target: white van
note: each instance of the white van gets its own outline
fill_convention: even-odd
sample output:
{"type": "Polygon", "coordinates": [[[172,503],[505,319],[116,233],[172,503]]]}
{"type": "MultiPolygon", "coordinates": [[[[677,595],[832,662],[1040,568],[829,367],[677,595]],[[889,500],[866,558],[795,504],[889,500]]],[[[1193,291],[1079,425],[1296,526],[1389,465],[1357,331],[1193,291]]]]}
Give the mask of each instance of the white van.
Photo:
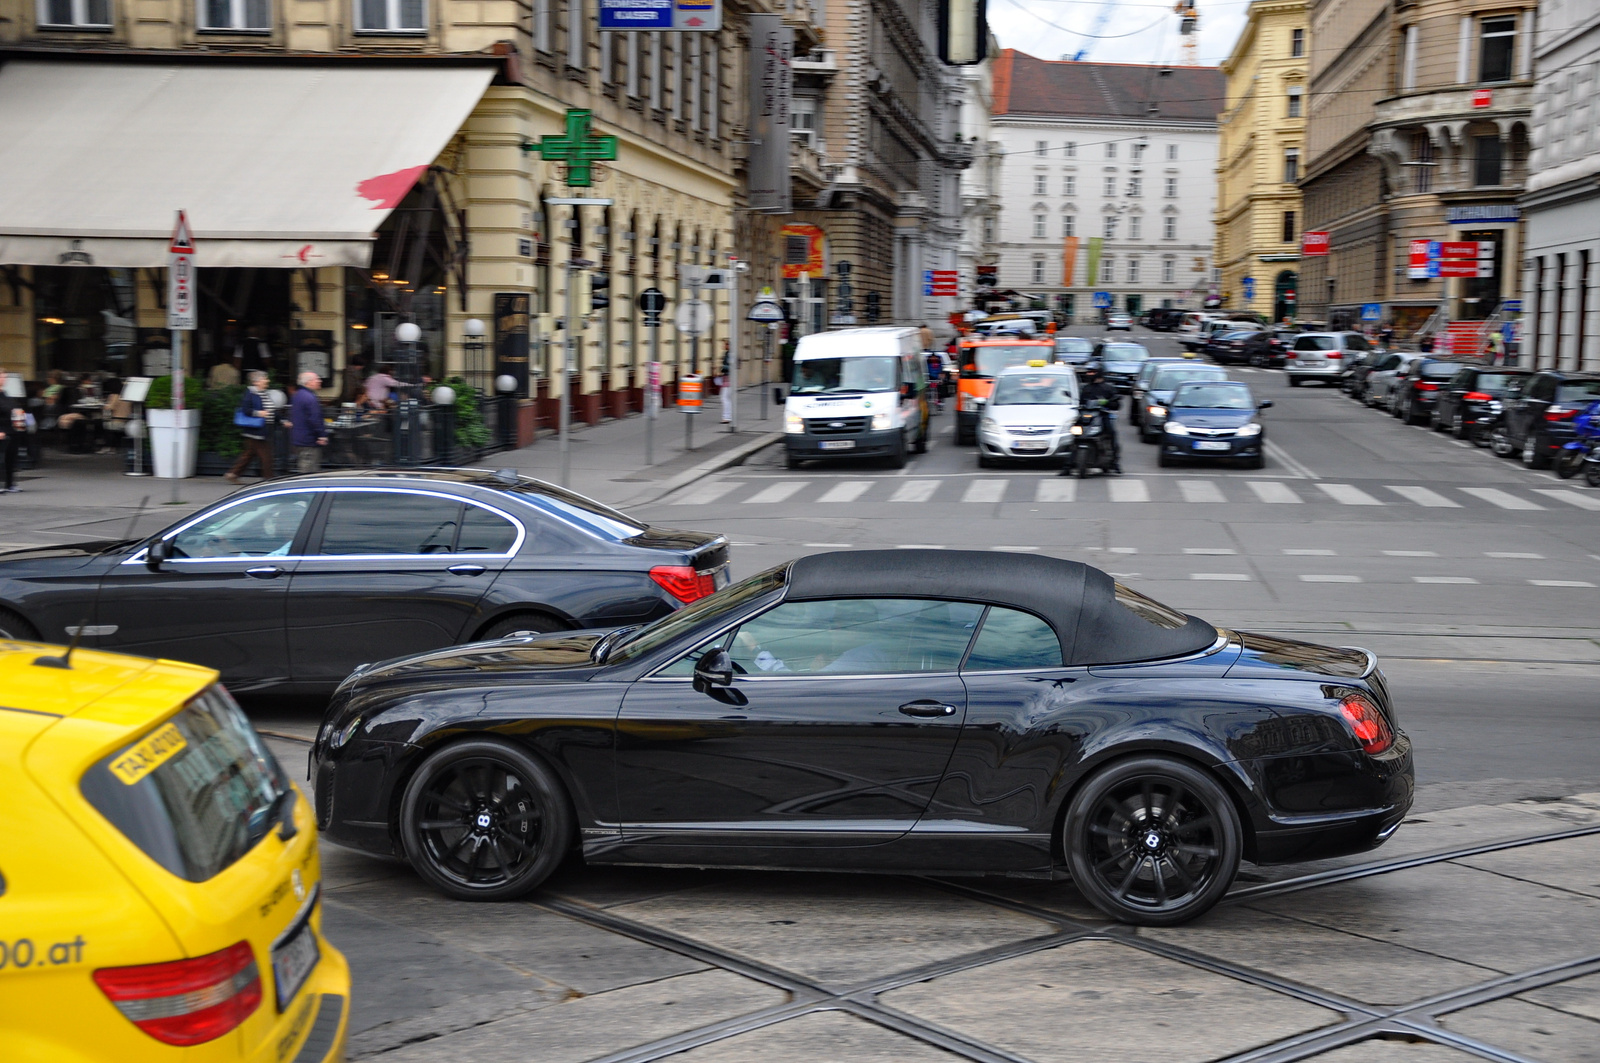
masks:
{"type": "Polygon", "coordinates": [[[792,469],[805,460],[842,457],[885,456],[896,469],[905,465],[908,452],[925,452],[928,438],[927,369],[918,329],[906,327],[878,327],[830,331],[801,337],[794,356],[794,375],[785,405],[786,464],[792,469]]]}

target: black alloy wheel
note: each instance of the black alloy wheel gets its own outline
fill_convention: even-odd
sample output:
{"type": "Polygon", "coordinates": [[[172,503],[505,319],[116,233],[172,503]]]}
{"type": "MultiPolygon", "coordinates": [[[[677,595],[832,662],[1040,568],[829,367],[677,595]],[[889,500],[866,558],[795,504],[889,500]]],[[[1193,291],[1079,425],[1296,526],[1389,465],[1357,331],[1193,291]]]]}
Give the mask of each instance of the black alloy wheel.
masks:
{"type": "Polygon", "coordinates": [[[496,739],[479,738],[451,744],[430,756],[407,784],[401,806],[401,837],[407,858],[417,873],[442,893],[461,900],[505,900],[521,896],[540,885],[564,859],[573,838],[574,817],[561,783],[545,765],[519,748],[496,739]]]}
{"type": "Polygon", "coordinates": [[[1517,448],[1503,422],[1498,422],[1491,428],[1489,435],[1489,443],[1491,451],[1498,457],[1509,458],[1517,453],[1517,448]]]}
{"type": "Polygon", "coordinates": [[[1110,764],[1085,782],[1074,797],[1065,818],[1063,844],[1073,882],[1090,902],[1117,921],[1146,926],[1169,926],[1185,922],[1209,910],[1223,896],[1235,877],[1242,853],[1241,828],[1232,802],[1214,778],[1186,762],[1152,755],[1110,764]]]}
{"type": "Polygon", "coordinates": [[[1554,462],[1555,470],[1560,479],[1571,479],[1582,470],[1586,455],[1585,449],[1573,448],[1559,451],[1554,462]]]}
{"type": "Polygon", "coordinates": [[[1591,461],[1586,463],[1585,472],[1585,481],[1588,486],[1594,488],[1600,488],[1600,461],[1591,461]]]}

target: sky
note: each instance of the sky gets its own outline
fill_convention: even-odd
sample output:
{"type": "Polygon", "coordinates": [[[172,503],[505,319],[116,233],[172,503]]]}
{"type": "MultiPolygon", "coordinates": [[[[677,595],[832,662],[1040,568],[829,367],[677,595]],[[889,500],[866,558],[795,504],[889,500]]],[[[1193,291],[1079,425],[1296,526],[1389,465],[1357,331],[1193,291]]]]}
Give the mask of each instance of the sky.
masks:
{"type": "MultiPolygon", "coordinates": [[[[1137,63],[1182,63],[1180,17],[1173,10],[1173,3],[1156,0],[989,0],[987,12],[990,27],[1003,48],[1015,48],[1041,59],[1054,60],[1071,57],[1086,46],[1090,49],[1084,60],[1137,63]],[[1110,10],[1104,25],[1096,31],[1095,24],[1105,8],[1110,10]],[[1100,33],[1102,40],[1083,36],[1089,33],[1100,33]]],[[[1248,0],[1199,0],[1198,63],[1216,66],[1229,54],[1245,22],[1248,0]]]]}

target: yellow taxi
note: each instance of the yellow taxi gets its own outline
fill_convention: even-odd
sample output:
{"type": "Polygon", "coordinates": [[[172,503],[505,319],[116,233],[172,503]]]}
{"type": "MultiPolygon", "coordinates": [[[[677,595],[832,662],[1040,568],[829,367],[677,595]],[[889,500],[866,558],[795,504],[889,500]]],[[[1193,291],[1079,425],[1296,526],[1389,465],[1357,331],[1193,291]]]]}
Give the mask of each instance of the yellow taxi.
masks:
{"type": "Polygon", "coordinates": [[[349,965],[321,934],[319,851],[313,811],[211,670],[174,662],[0,640],[0,1059],[8,1063],[59,1063],[238,1060],[311,1063],[343,1059],[349,1007],[349,965]]]}

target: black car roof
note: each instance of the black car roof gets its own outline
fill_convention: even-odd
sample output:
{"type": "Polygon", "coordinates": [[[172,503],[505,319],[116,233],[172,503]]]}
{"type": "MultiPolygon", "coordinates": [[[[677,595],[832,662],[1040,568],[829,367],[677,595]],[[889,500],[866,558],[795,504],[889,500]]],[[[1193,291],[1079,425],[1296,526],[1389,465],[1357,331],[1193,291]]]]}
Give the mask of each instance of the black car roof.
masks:
{"type": "Polygon", "coordinates": [[[1084,563],[1048,557],[997,552],[924,550],[863,551],[811,554],[790,563],[785,599],[798,600],[859,597],[926,598],[973,601],[1021,609],[1040,616],[1056,630],[1067,665],[1120,663],[1178,656],[1203,651],[1216,641],[1217,629],[1192,615],[1185,626],[1175,629],[1155,625],[1116,600],[1112,576],[1084,563]]]}

